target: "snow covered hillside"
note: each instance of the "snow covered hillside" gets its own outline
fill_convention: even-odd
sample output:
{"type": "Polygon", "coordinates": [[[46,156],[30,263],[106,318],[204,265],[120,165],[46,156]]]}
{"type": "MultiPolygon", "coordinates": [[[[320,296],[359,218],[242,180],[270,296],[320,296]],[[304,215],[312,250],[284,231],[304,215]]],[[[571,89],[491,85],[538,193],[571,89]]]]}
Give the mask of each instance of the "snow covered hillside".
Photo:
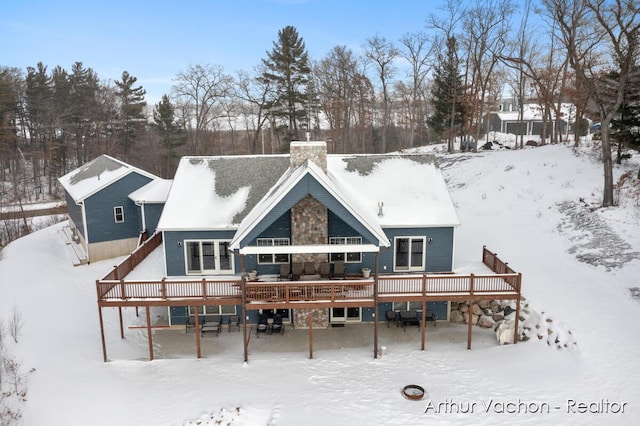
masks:
{"type": "MultiPolygon", "coordinates": [[[[456,272],[462,272],[479,263],[483,244],[523,274],[524,314],[529,340],[515,345],[498,346],[493,335],[474,328],[474,348],[448,337],[466,326],[443,324],[427,331],[427,350],[419,351],[419,333],[412,339],[410,331],[382,341],[388,353],[374,360],[371,345],[317,349],[310,361],[305,347],[286,348],[287,333],[282,337],[282,350],[262,351],[253,340],[248,364],[242,364],[242,341],[232,332],[202,339],[232,346],[197,360],[191,347],[186,356],[175,358],[175,348],[162,347],[163,339],[153,339],[159,358],[149,363],[145,331],[127,327],[139,323],[133,310],[125,310],[126,339],[120,340],[117,311],[105,312],[107,346],[113,360],[103,364],[94,281],[106,273],[119,259],[73,268],[58,233],[61,223],[14,241],[0,253],[0,315],[6,328],[15,306],[23,321],[17,344],[6,331],[3,345],[17,359],[26,382],[24,397],[7,396],[1,404],[22,411],[21,425],[338,425],[507,424],[636,424],[640,411],[640,388],[635,366],[640,358],[640,289],[640,199],[630,189],[632,176],[620,193],[620,207],[601,209],[602,167],[590,147],[576,152],[570,146],[557,145],[521,150],[508,150],[441,156],[441,164],[462,224],[456,232],[456,272]],[[419,402],[403,398],[401,388],[410,383],[424,387],[428,397],[419,402]]],[[[635,177],[639,166],[635,158],[613,172],[616,179],[629,169],[635,177]]],[[[5,375],[2,387],[7,393],[12,383],[5,375]]]]}

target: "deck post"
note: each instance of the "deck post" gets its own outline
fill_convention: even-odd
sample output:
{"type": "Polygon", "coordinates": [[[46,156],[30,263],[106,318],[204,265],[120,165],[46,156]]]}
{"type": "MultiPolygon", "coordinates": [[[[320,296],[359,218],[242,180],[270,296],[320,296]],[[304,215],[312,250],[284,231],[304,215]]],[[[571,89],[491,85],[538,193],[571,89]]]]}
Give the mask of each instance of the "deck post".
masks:
{"type": "Polygon", "coordinates": [[[150,315],[150,306],[146,305],[146,317],[147,329],[148,339],[149,353],[150,361],[154,360],[152,333],[150,315]]]}
{"type": "Polygon", "coordinates": [[[375,262],[374,285],[374,349],[374,359],[377,359],[378,355],[378,322],[379,318],[378,305],[378,287],[379,265],[379,251],[375,255],[375,262]]]}
{"type": "Polygon", "coordinates": [[[520,314],[521,294],[521,286],[522,274],[518,273],[517,293],[516,304],[515,320],[514,325],[514,336],[513,343],[517,345],[519,330],[519,318],[520,314]]]}
{"type": "Polygon", "coordinates": [[[309,313],[307,315],[307,319],[309,327],[309,359],[313,359],[313,309],[309,309],[309,313]]]}
{"type": "MultiPolygon", "coordinates": [[[[472,332],[473,314],[472,310],[473,302],[473,298],[469,299],[468,322],[468,340],[467,349],[471,351],[472,332]]],[[[474,276],[473,272],[470,276],[470,295],[473,296],[474,280],[474,276]]]]}
{"type": "Polygon", "coordinates": [[[197,308],[197,306],[193,306],[195,314],[195,326],[196,338],[197,354],[197,358],[200,359],[201,357],[201,348],[200,333],[199,314],[197,308]]]}
{"type": "Polygon", "coordinates": [[[422,301],[421,326],[421,350],[423,351],[425,350],[426,334],[426,301],[424,298],[422,301]]]}
{"type": "MultiPolygon", "coordinates": [[[[246,281],[244,275],[241,278],[242,305],[243,315],[243,334],[244,356],[244,362],[247,363],[248,361],[248,346],[247,319],[248,313],[247,309],[246,294],[246,281]]],[[[243,264],[243,260],[244,256],[242,254],[240,258],[240,263],[243,264]]]]}
{"type": "Polygon", "coordinates": [[[119,317],[119,323],[121,335],[122,340],[123,339],[125,338],[124,333],[123,321],[122,308],[121,306],[118,307],[119,317]]]}
{"type": "Polygon", "coordinates": [[[101,337],[103,356],[103,361],[107,363],[107,356],[106,345],[104,329],[102,312],[102,308],[98,303],[99,317],[100,327],[101,337]]]}

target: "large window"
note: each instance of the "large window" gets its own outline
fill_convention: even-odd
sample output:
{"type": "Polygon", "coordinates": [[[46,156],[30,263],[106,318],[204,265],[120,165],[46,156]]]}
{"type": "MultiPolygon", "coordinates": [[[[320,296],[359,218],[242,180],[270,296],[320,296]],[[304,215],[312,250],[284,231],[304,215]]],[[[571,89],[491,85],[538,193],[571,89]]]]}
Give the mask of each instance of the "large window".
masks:
{"type": "Polygon", "coordinates": [[[426,252],[425,237],[396,237],[394,243],[395,247],[394,258],[394,270],[399,271],[425,271],[425,256],[426,252]]]}
{"type": "MultiPolygon", "coordinates": [[[[289,263],[289,254],[258,254],[258,263],[260,264],[289,263]]],[[[257,238],[257,244],[259,247],[286,246],[290,245],[290,240],[287,238],[257,238]]]]}
{"type": "Polygon", "coordinates": [[[415,311],[422,310],[422,302],[394,302],[393,305],[393,310],[395,311],[404,310],[415,311]]]}
{"type": "Polygon", "coordinates": [[[185,248],[186,270],[187,274],[212,274],[233,273],[233,256],[228,247],[229,241],[211,240],[205,240],[203,241],[185,241],[185,248]]]}
{"type": "Polygon", "coordinates": [[[121,206],[118,206],[114,207],[114,217],[115,223],[123,223],[124,221],[124,208],[121,206]]]}
{"type": "MultiPolygon", "coordinates": [[[[349,263],[362,263],[362,252],[345,252],[343,253],[331,253],[330,258],[330,262],[343,261],[349,263]]],[[[329,244],[336,245],[362,245],[362,237],[329,237],[329,244]]]]}
{"type": "MultiPolygon", "coordinates": [[[[198,306],[197,311],[199,315],[236,315],[236,305],[212,305],[210,306],[198,306]]],[[[195,315],[193,307],[189,306],[188,308],[190,317],[195,315]]]]}

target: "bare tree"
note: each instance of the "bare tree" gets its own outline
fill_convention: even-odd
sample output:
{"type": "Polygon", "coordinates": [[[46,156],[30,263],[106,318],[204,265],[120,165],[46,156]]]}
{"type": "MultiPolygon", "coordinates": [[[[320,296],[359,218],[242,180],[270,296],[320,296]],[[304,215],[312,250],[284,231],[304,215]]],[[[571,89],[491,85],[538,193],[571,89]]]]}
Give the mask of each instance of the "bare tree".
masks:
{"type": "Polygon", "coordinates": [[[434,45],[430,40],[426,33],[420,31],[403,35],[400,40],[402,47],[399,54],[408,61],[410,65],[409,78],[410,82],[408,90],[402,90],[405,86],[400,84],[399,88],[401,93],[407,94],[406,101],[409,128],[410,132],[408,146],[413,148],[416,135],[418,133],[420,143],[424,143],[422,132],[424,126],[426,113],[426,102],[425,87],[426,79],[432,67],[431,59],[434,49],[434,45]]]}
{"type": "Polygon", "coordinates": [[[357,148],[354,144],[354,139],[352,133],[352,127],[356,119],[356,111],[358,103],[358,96],[360,89],[358,85],[358,76],[363,73],[362,62],[355,56],[353,52],[345,46],[335,46],[321,61],[314,66],[314,74],[318,84],[319,99],[322,108],[325,113],[330,129],[331,138],[335,145],[334,150],[345,153],[352,152],[357,148]]]}
{"type": "Polygon", "coordinates": [[[214,121],[226,115],[222,107],[222,101],[229,94],[232,78],[225,74],[222,65],[206,65],[190,65],[187,70],[178,73],[174,80],[176,82],[172,87],[172,94],[179,109],[185,114],[184,120],[192,130],[190,140],[192,154],[199,155],[205,154],[204,137],[205,132],[213,127],[214,121]]]}
{"type": "MultiPolygon", "coordinates": [[[[264,130],[268,117],[267,105],[273,89],[273,84],[271,80],[259,78],[252,76],[245,72],[239,72],[234,80],[233,93],[234,97],[240,100],[240,114],[244,119],[246,132],[252,132],[248,142],[249,153],[255,154],[259,152],[265,155],[264,136],[264,130]],[[260,142],[261,149],[258,151],[258,143],[260,142]]],[[[255,68],[256,75],[260,76],[265,72],[263,64],[255,68]]],[[[269,138],[271,145],[271,153],[273,153],[273,140],[269,138]]]]}
{"type": "Polygon", "coordinates": [[[468,69],[470,73],[469,98],[470,109],[469,114],[470,126],[475,128],[475,139],[480,140],[482,130],[481,125],[484,119],[486,101],[492,74],[496,68],[507,42],[506,38],[510,28],[511,17],[514,10],[514,7],[510,0],[475,0],[477,1],[466,10],[463,26],[463,42],[466,46],[469,64],[468,69]]]}
{"type": "Polygon", "coordinates": [[[12,311],[11,316],[8,321],[8,330],[15,343],[18,343],[18,339],[20,336],[24,325],[24,321],[21,313],[18,309],[16,305],[14,305],[12,311]]]}
{"type": "Polygon", "coordinates": [[[602,154],[604,173],[603,206],[608,207],[614,205],[612,158],[609,126],[621,106],[638,58],[640,46],[640,0],[543,0],[543,4],[558,24],[560,38],[567,51],[569,62],[575,73],[578,84],[588,89],[593,101],[597,106],[601,122],[601,134],[602,154]],[[614,80],[604,78],[609,72],[616,72],[618,77],[614,80]]]}
{"type": "Polygon", "coordinates": [[[365,56],[370,62],[374,64],[378,78],[380,79],[382,95],[382,131],[380,151],[387,152],[387,137],[388,129],[391,119],[391,99],[389,95],[389,85],[397,70],[393,63],[399,53],[397,48],[390,42],[380,35],[376,35],[375,37],[367,39],[364,48],[365,56]]]}

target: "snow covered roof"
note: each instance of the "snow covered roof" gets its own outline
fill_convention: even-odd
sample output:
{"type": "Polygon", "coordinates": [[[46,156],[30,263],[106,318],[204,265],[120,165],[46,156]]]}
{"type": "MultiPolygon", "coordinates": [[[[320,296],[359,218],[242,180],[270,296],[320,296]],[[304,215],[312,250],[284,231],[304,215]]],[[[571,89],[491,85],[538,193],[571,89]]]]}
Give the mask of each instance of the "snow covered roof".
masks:
{"type": "Polygon", "coordinates": [[[294,170],[289,170],[289,155],[194,157],[184,157],[179,165],[157,229],[164,230],[208,230],[237,229],[241,233],[252,226],[304,175],[311,174],[340,202],[369,229],[383,241],[380,229],[386,227],[423,227],[456,226],[460,223],[445,183],[434,156],[427,154],[387,154],[381,155],[327,155],[327,175],[311,161],[294,170]]]}
{"type": "Polygon", "coordinates": [[[80,202],[116,181],[129,174],[135,172],[152,179],[159,179],[158,177],[141,169],[135,167],[107,155],[102,155],[59,178],[59,181],[64,188],[76,202],[80,202]]]}
{"type": "Polygon", "coordinates": [[[235,236],[230,245],[231,249],[239,248],[240,241],[249,233],[252,228],[266,216],[273,207],[279,203],[304,176],[310,175],[355,217],[380,241],[381,245],[388,247],[390,243],[374,216],[361,207],[358,203],[354,203],[350,198],[334,180],[329,178],[314,162],[307,160],[294,170],[288,170],[274,187],[251,211],[241,223],[235,236]]]}
{"type": "Polygon", "coordinates": [[[137,203],[144,203],[148,204],[153,203],[165,203],[167,198],[173,181],[159,178],[152,181],[130,194],[128,198],[137,203]]]}
{"type": "MultiPolygon", "coordinates": [[[[543,117],[543,109],[541,105],[533,103],[529,104],[525,104],[523,108],[523,121],[542,121],[543,117]]],[[[576,108],[574,104],[568,103],[562,103],[560,107],[560,119],[566,122],[571,123],[575,122],[576,108]]],[[[519,111],[501,111],[494,113],[503,121],[514,121],[519,119],[519,111]]],[[[552,109],[551,114],[551,120],[555,119],[555,113],[552,109]]]]}

